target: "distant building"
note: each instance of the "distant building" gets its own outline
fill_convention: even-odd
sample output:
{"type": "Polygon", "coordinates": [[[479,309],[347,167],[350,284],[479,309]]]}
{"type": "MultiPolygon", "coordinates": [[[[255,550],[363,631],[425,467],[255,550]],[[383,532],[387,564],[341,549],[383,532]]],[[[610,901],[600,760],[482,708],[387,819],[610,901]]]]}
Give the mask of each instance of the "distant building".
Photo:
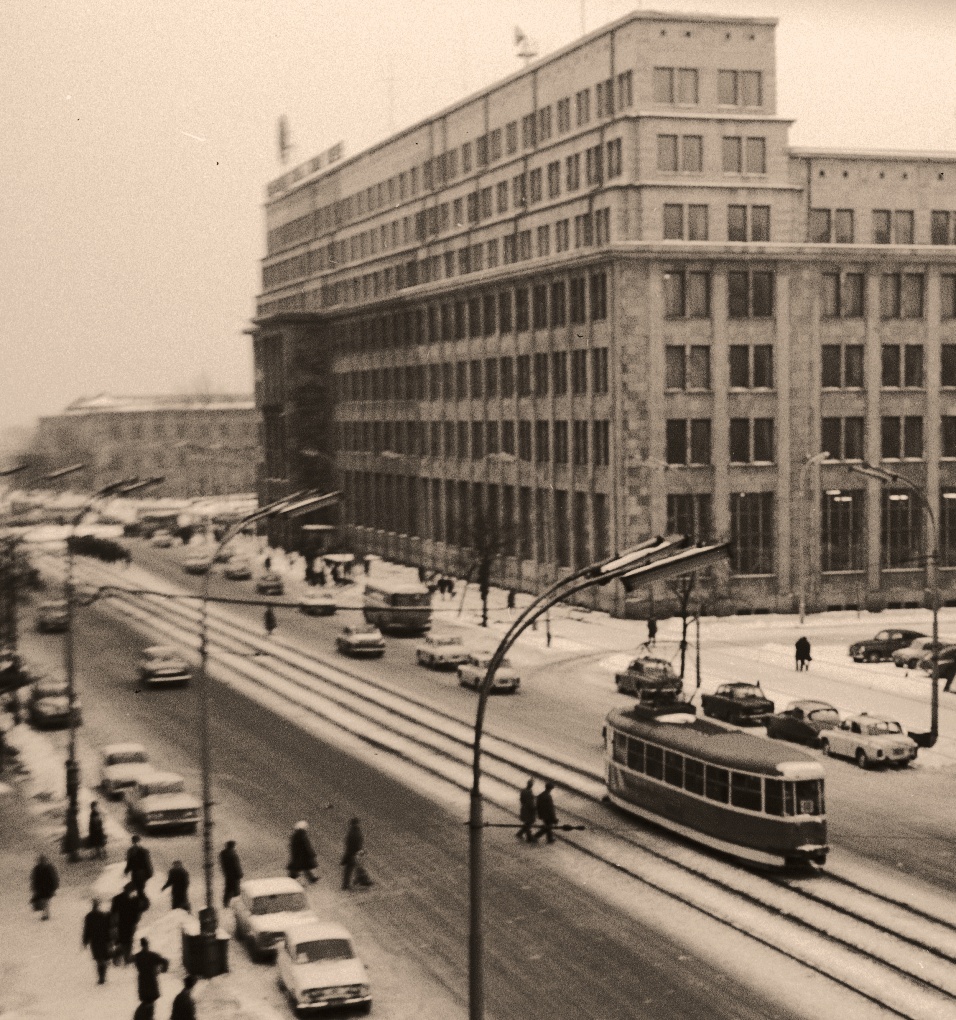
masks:
{"type": "Polygon", "coordinates": [[[71,486],[94,490],[123,477],[165,477],[163,484],[150,490],[150,495],[179,497],[254,492],[258,454],[257,428],[258,416],[252,399],[246,395],[203,395],[119,396],[103,395],[75,400],[61,414],[40,418],[35,445],[45,471],[77,462],[89,465],[89,470],[70,479],[71,486]]]}
{"type": "MultiPolygon", "coordinates": [[[[864,460],[898,471],[924,487],[939,524],[945,598],[956,592],[956,154],[795,149],[788,144],[789,120],[777,114],[774,20],[636,11],[358,155],[330,165],[318,157],[270,183],[266,200],[267,242],[254,336],[257,405],[263,416],[265,498],[317,484],[344,490],[342,515],[356,545],[441,569],[472,541],[477,524],[499,530],[503,554],[495,568],[500,583],[535,591],[562,573],[653,535],[675,531],[733,541],[727,603],[745,611],[790,611],[805,587],[810,608],[920,603],[927,537],[923,512],[913,495],[850,470],[864,460]]],[[[609,608],[621,609],[612,586],[597,593],[609,608]]],[[[825,83],[838,102],[839,75],[825,83]]]]}

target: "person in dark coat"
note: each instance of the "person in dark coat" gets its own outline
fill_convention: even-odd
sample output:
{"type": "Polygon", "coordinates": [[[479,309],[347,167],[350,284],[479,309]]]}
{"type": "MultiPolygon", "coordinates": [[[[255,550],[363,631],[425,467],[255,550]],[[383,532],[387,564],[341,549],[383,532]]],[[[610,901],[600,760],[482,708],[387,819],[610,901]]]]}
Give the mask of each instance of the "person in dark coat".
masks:
{"type": "Polygon", "coordinates": [[[364,848],[364,835],[358,818],[352,818],[349,823],[345,839],[344,853],[341,862],[343,870],[342,885],[343,891],[351,888],[352,879],[358,859],[364,848]]]}
{"type": "Polygon", "coordinates": [[[153,866],[149,850],[143,846],[139,835],[133,835],[126,856],[126,864],[124,871],[140,895],[145,897],[145,887],[147,882],[154,874],[153,866]]]}
{"type": "Polygon", "coordinates": [[[536,796],[533,789],[534,780],[529,778],[524,788],[520,791],[519,798],[520,803],[519,810],[519,816],[522,824],[516,834],[516,838],[520,839],[524,838],[530,843],[533,839],[532,829],[537,819],[536,796]]]}
{"type": "Polygon", "coordinates": [[[536,809],[538,817],[542,824],[540,828],[532,837],[535,842],[544,834],[549,844],[555,842],[553,831],[554,826],[558,824],[558,820],[551,792],[555,784],[549,780],[545,785],[545,789],[536,798],[536,809]]]}
{"type": "Polygon", "coordinates": [[[811,645],[807,637],[801,636],[795,644],[796,671],[807,671],[811,660],[811,645]]]}
{"type": "Polygon", "coordinates": [[[647,642],[648,646],[654,646],[656,642],[657,628],[657,620],[653,617],[649,617],[647,621],[648,638],[647,642]]]}
{"type": "Polygon", "coordinates": [[[196,1020],[196,1011],[191,992],[197,981],[196,977],[190,974],[185,976],[183,987],[173,1000],[172,1009],[169,1020],[196,1020]]]}
{"type": "Polygon", "coordinates": [[[111,923],[109,914],[100,909],[100,901],[94,897],[92,901],[92,909],[85,915],[82,934],[82,943],[84,947],[88,947],[95,962],[97,971],[99,984],[105,984],[108,964],[110,957],[110,945],[111,923]]]}
{"type": "Polygon", "coordinates": [[[57,870],[50,860],[43,854],[39,854],[36,862],[31,872],[31,903],[36,911],[41,912],[41,919],[47,921],[50,917],[50,903],[59,886],[59,878],[57,870]]]}
{"type": "Polygon", "coordinates": [[[228,840],[220,853],[219,858],[224,881],[223,907],[228,907],[232,898],[237,897],[240,891],[240,883],[243,876],[243,872],[234,840],[228,840]]]}
{"type": "Polygon", "coordinates": [[[516,591],[512,588],[508,590],[507,597],[507,607],[509,611],[513,611],[516,607],[516,591]]]}
{"type": "Polygon", "coordinates": [[[264,627],[268,636],[271,636],[277,625],[276,617],[272,606],[267,604],[264,614],[264,627]]]}
{"type": "Polygon", "coordinates": [[[97,801],[92,801],[90,809],[87,838],[86,842],[87,848],[91,850],[93,858],[105,859],[107,838],[103,818],[98,808],[97,801]]]}
{"type": "Polygon", "coordinates": [[[128,882],[123,891],[112,899],[110,912],[115,950],[114,963],[131,963],[133,958],[133,945],[136,929],[143,913],[142,898],[132,882],[128,882]]]}
{"type": "Polygon", "coordinates": [[[133,961],[137,971],[137,987],[140,1003],[155,1003],[160,997],[159,974],[167,971],[169,967],[169,960],[149,948],[149,941],[145,938],[140,938],[141,950],[134,956],[133,961]]]}
{"type": "Polygon", "coordinates": [[[133,1014],[133,1020],[155,1020],[155,1002],[140,1002],[133,1014]]]}
{"type": "Polygon", "coordinates": [[[166,881],[162,888],[164,890],[169,888],[171,893],[171,910],[180,909],[190,913],[191,908],[188,896],[188,890],[190,882],[190,876],[181,861],[177,859],[169,870],[166,881]]]}
{"type": "Polygon", "coordinates": [[[291,878],[298,878],[300,874],[305,874],[310,882],[314,883],[319,879],[316,873],[317,863],[317,858],[308,833],[308,823],[304,820],[296,823],[290,838],[288,872],[291,878]]]}

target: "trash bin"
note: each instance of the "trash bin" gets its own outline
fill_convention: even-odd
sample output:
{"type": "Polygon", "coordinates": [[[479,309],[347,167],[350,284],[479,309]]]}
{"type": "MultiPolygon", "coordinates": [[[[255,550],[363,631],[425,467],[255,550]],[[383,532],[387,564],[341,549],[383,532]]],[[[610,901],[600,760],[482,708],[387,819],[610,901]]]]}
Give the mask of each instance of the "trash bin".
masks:
{"type": "Polygon", "coordinates": [[[184,922],[182,930],[182,959],[185,972],[196,977],[211,978],[228,972],[228,951],[229,937],[227,932],[220,928],[210,931],[203,931],[197,919],[190,918],[184,922]]]}

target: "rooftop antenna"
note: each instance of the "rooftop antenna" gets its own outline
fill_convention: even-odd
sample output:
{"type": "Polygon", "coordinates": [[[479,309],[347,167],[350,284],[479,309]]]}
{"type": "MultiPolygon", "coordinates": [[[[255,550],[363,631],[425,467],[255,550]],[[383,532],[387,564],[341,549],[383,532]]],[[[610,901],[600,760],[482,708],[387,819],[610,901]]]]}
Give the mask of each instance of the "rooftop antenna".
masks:
{"type": "Polygon", "coordinates": [[[514,44],[517,48],[517,56],[523,61],[526,66],[536,58],[538,54],[538,48],[537,43],[525,34],[520,27],[516,26],[514,32],[514,44]]]}
{"type": "Polygon", "coordinates": [[[280,161],[284,166],[287,162],[289,153],[292,149],[288,121],[285,115],[281,115],[278,120],[277,127],[277,139],[278,153],[280,161]]]}

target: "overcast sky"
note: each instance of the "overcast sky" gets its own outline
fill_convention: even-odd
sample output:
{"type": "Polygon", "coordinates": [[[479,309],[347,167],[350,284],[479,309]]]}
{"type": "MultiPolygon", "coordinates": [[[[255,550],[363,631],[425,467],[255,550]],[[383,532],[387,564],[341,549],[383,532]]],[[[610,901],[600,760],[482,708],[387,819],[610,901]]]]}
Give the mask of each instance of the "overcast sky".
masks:
{"type": "MultiPolygon", "coordinates": [[[[348,155],[519,68],[512,39],[516,25],[538,42],[542,56],[581,35],[582,0],[268,0],[6,0],[0,44],[0,150],[2,187],[0,430],[57,411],[79,395],[195,390],[251,391],[251,350],[244,332],[253,310],[264,243],[261,205],[266,183],[281,173],[275,142],[278,115],[288,116],[294,148],[291,163],[301,162],[342,139],[348,155]]],[[[799,145],[956,150],[956,0],[654,0],[646,9],[777,16],[779,114],[796,119],[790,141],[799,145]]],[[[588,32],[640,6],[633,0],[585,0],[584,15],[588,32]]]]}

